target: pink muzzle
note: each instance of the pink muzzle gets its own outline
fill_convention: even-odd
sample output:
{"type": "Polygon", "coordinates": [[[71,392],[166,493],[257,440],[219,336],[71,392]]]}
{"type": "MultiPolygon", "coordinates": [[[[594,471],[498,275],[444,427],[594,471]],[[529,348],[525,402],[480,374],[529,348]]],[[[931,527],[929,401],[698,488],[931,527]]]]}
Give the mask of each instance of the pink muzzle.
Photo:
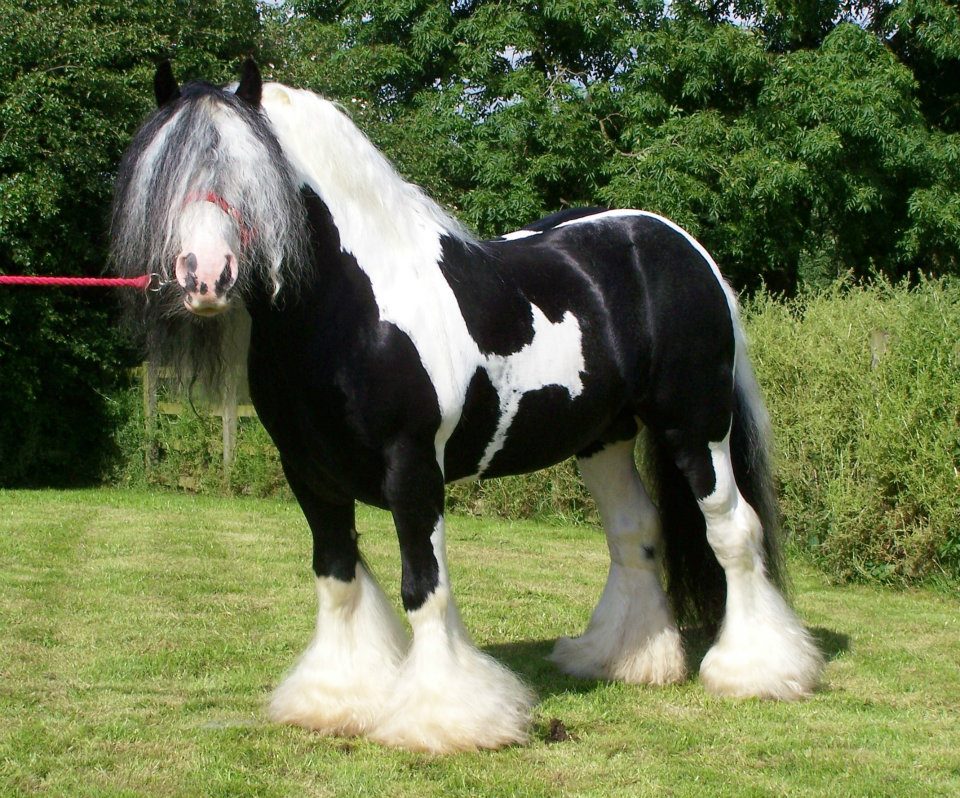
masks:
{"type": "MultiPolygon", "coordinates": [[[[198,315],[215,315],[228,307],[228,293],[238,279],[238,258],[229,245],[219,236],[204,240],[202,236],[177,256],[174,270],[177,282],[184,292],[184,303],[187,308],[198,315]]],[[[232,206],[222,197],[212,192],[196,192],[187,196],[184,205],[194,202],[208,202],[215,205],[234,220],[238,227],[241,249],[247,248],[255,236],[255,231],[245,223],[238,209],[232,206]]]]}

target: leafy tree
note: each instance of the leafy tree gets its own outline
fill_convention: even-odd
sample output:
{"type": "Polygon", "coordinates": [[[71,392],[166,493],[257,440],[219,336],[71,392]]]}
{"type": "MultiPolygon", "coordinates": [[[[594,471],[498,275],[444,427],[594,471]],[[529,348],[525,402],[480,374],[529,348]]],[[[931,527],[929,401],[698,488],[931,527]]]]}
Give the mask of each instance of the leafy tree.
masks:
{"type": "Polygon", "coordinates": [[[367,0],[334,4],[309,0],[292,4],[269,28],[279,77],[312,86],[345,103],[360,123],[409,176],[445,201],[482,234],[496,234],[563,206],[594,204],[643,207],[664,213],[700,235],[738,287],[768,286],[792,294],[801,283],[820,283],[848,271],[863,276],[879,271],[895,278],[920,270],[947,272],[959,270],[957,141],[948,125],[955,81],[928,82],[930,100],[918,88],[919,64],[950,65],[953,11],[944,0],[906,0],[888,5],[852,0],[676,0],[666,16],[662,2],[438,2],[434,0],[367,0]]]}
{"type": "Polygon", "coordinates": [[[911,69],[917,82],[917,89],[923,111],[930,124],[947,132],[960,132],[960,4],[955,0],[878,0],[871,4],[871,27],[885,40],[901,62],[911,69]]]}
{"type": "MultiPolygon", "coordinates": [[[[102,274],[106,265],[105,229],[113,172],[136,124],[150,107],[152,66],[159,57],[175,56],[183,72],[226,77],[240,55],[253,49],[259,22],[254,2],[39,2],[0,1],[0,272],[37,274],[102,274]]],[[[108,398],[123,377],[124,343],[114,331],[114,296],[66,289],[2,288],[0,292],[0,484],[72,482],[97,478],[116,412],[108,398]]]]}
{"type": "Polygon", "coordinates": [[[363,128],[400,164],[401,170],[459,211],[466,222],[485,234],[500,233],[563,205],[595,202],[600,167],[610,151],[596,118],[603,113],[590,90],[612,77],[629,56],[623,36],[635,27],[648,25],[662,16],[663,3],[650,1],[505,0],[501,2],[429,0],[349,0],[344,3],[292,2],[293,15],[280,15],[272,29],[277,76],[314,87],[348,105],[363,128]]]}
{"type": "Polygon", "coordinates": [[[680,19],[637,37],[638,60],[618,78],[623,116],[616,140],[620,155],[609,163],[610,182],[600,192],[609,204],[650,206],[678,219],[703,239],[738,285],[749,288],[761,282],[792,294],[799,283],[822,283],[848,271],[862,277],[878,271],[896,279],[917,270],[957,271],[960,252],[958,138],[931,130],[918,105],[913,74],[879,38],[852,24],[837,25],[818,48],[771,54],[755,30],[680,19]]]}

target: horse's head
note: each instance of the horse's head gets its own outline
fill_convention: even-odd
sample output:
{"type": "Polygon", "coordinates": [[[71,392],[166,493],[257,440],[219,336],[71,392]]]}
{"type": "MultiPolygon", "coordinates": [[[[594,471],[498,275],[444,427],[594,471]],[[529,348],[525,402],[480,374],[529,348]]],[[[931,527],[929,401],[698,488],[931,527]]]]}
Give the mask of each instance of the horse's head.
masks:
{"type": "MultiPolygon", "coordinates": [[[[178,231],[181,250],[176,256],[172,275],[182,292],[184,306],[198,316],[207,316],[219,314],[229,305],[229,293],[237,281],[239,265],[238,253],[251,243],[253,232],[246,224],[241,211],[217,192],[200,187],[186,196],[181,210],[178,231]]],[[[254,62],[249,59],[245,64],[242,78],[234,95],[254,109],[259,106],[262,84],[259,71],[254,62]]],[[[158,109],[183,97],[168,62],[163,62],[155,74],[154,87],[158,109]]]]}
{"type": "Polygon", "coordinates": [[[126,274],[158,273],[162,292],[155,302],[167,318],[185,309],[195,316],[217,316],[227,309],[237,297],[258,289],[273,297],[279,292],[284,262],[304,260],[304,213],[296,180],[260,107],[263,80],[255,63],[248,59],[235,89],[221,89],[202,81],[179,86],[167,61],[158,67],[153,84],[158,108],[144,123],[125,154],[117,180],[112,223],[112,255],[119,272],[126,274]]]}

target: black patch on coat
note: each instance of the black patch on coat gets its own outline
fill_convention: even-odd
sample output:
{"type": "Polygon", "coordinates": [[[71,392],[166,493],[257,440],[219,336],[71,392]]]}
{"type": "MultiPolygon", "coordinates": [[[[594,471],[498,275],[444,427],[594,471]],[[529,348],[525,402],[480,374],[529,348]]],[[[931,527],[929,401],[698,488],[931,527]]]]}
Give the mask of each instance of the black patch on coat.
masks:
{"type": "MultiPolygon", "coordinates": [[[[441,420],[437,395],[410,338],[392,323],[381,321],[370,282],[351,254],[343,252],[330,212],[315,193],[305,188],[303,197],[315,247],[315,272],[310,282],[284,294],[280,302],[273,302],[265,289],[248,303],[253,321],[249,365],[251,397],[263,424],[280,450],[285,471],[301,505],[322,507],[310,511],[316,517],[327,518],[338,508],[357,499],[392,511],[400,540],[403,569],[401,591],[406,609],[417,609],[438,586],[438,567],[429,538],[443,509],[443,477],[434,455],[434,439],[441,420]]],[[[344,578],[353,573],[358,556],[354,537],[344,534],[342,522],[335,533],[314,530],[315,547],[314,566],[318,574],[344,578]]]]}
{"type": "Polygon", "coordinates": [[[490,477],[510,475],[538,470],[566,459],[583,446],[594,434],[578,407],[578,399],[572,399],[565,387],[550,385],[525,393],[521,398],[518,410],[507,433],[504,445],[493,457],[483,476],[490,477]]]}
{"type": "Polygon", "coordinates": [[[470,335],[484,354],[509,355],[519,351],[533,340],[533,318],[530,304],[509,273],[501,269],[495,260],[478,261],[479,250],[470,244],[446,236],[442,242],[442,257],[439,266],[444,277],[454,294],[470,335]]]}
{"type": "Polygon", "coordinates": [[[490,380],[488,372],[483,367],[476,369],[468,387],[461,417],[447,444],[445,452],[445,474],[448,482],[476,474],[487,446],[494,436],[499,420],[499,395],[490,380]]]}

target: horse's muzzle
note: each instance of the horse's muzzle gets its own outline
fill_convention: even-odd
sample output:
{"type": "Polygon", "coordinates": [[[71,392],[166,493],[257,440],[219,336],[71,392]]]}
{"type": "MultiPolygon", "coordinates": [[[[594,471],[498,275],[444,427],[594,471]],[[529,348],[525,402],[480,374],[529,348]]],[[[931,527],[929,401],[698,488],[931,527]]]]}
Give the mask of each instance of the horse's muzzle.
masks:
{"type": "Polygon", "coordinates": [[[223,311],[229,306],[229,292],[237,280],[237,259],[230,251],[220,256],[198,256],[193,252],[186,252],[177,257],[175,267],[176,279],[184,294],[184,304],[187,309],[199,316],[213,316],[223,311]]]}

